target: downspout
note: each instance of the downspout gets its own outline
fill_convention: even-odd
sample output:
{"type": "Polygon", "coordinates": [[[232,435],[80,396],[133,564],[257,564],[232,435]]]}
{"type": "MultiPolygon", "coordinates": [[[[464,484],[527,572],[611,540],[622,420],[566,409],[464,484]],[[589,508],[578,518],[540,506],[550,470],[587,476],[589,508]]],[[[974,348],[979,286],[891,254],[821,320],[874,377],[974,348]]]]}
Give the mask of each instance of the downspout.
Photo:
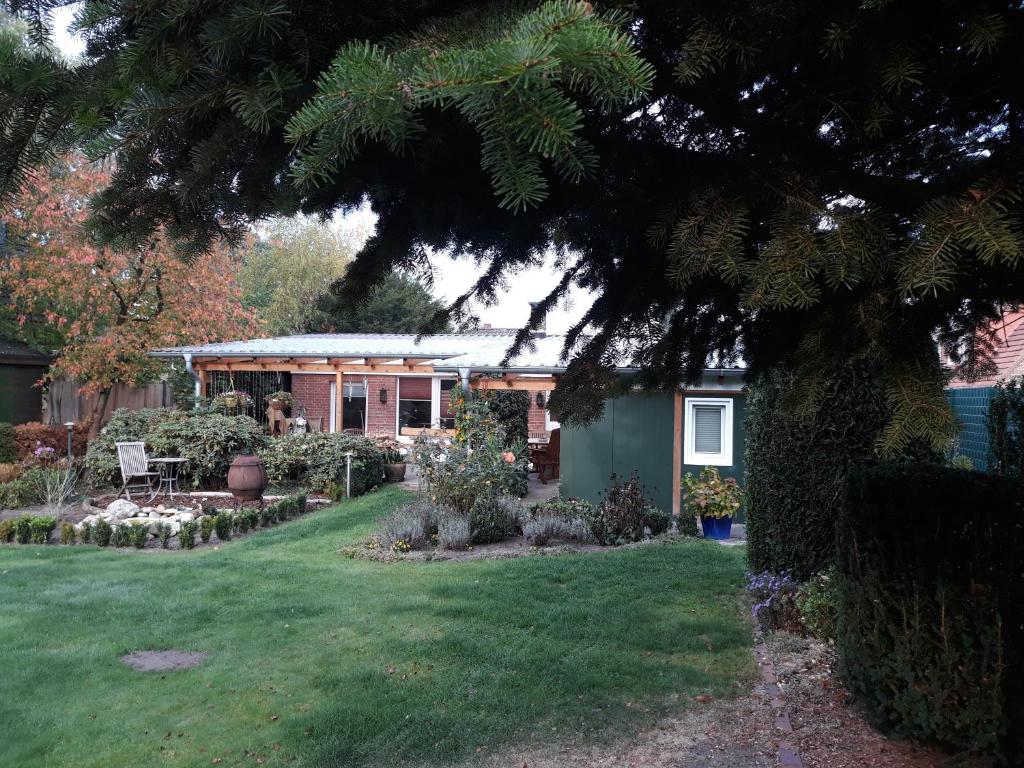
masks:
{"type": "Polygon", "coordinates": [[[458,373],[464,394],[467,399],[471,396],[470,383],[470,368],[459,368],[458,373]]]}
{"type": "Polygon", "coordinates": [[[193,368],[193,356],[190,352],[183,355],[185,362],[185,369],[194,378],[194,407],[198,404],[202,396],[201,387],[201,381],[198,375],[193,368]]]}

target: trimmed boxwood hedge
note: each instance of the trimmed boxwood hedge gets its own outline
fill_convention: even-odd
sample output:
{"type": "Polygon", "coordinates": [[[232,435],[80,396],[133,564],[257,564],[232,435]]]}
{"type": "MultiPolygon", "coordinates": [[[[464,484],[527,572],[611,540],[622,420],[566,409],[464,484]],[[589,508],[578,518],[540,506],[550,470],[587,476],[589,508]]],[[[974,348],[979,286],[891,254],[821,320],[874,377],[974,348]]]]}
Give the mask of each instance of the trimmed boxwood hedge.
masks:
{"type": "Polygon", "coordinates": [[[779,370],[762,375],[750,386],[747,405],[745,468],[748,556],[752,571],[790,571],[795,578],[804,579],[831,566],[835,557],[834,525],[841,506],[849,470],[858,464],[874,462],[875,444],[891,414],[880,379],[866,365],[850,365],[830,377],[823,385],[820,398],[811,414],[798,414],[783,401],[793,391],[794,377],[788,372],[779,370]]]}
{"type": "Polygon", "coordinates": [[[271,485],[288,486],[300,485],[315,491],[327,493],[336,498],[342,498],[345,492],[346,472],[346,452],[352,452],[351,473],[352,495],[357,496],[375,488],[382,482],[384,470],[383,452],[373,440],[362,436],[339,433],[298,433],[271,439],[257,452],[264,462],[271,485]]]}
{"type": "Polygon", "coordinates": [[[838,645],[842,676],[877,726],[896,734],[941,742],[955,748],[1000,757],[1005,765],[1024,765],[1024,558],[1024,486],[1018,480],[929,464],[886,464],[853,472],[837,530],[839,579],[838,645]]]}

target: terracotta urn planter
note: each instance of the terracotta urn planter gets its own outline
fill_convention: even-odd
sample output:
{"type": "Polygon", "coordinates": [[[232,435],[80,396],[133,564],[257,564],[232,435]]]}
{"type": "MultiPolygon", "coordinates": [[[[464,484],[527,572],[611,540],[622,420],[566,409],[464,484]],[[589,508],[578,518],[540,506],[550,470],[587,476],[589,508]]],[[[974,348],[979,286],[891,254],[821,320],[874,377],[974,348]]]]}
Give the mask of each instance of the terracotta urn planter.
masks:
{"type": "Polygon", "coordinates": [[[227,480],[229,490],[236,500],[261,500],[263,492],[267,485],[268,479],[264,464],[258,456],[252,455],[239,455],[234,460],[229,468],[227,480]]]}
{"type": "Polygon", "coordinates": [[[404,463],[388,463],[384,464],[384,468],[385,478],[387,482],[402,482],[405,478],[407,465],[404,463]]]}

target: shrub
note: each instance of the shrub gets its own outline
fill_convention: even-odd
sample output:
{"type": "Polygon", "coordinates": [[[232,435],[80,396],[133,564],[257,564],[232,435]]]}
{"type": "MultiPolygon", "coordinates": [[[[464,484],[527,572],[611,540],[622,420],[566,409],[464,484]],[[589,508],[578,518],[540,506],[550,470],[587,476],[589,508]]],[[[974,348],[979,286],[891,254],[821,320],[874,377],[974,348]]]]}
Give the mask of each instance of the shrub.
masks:
{"type": "Polygon", "coordinates": [[[229,464],[237,454],[256,452],[266,444],[267,439],[258,423],[246,415],[232,416],[206,411],[187,412],[172,408],[132,410],[119,409],[89,447],[85,461],[91,482],[98,486],[109,486],[121,483],[115,443],[130,441],[144,441],[150,454],[156,456],[179,456],[189,460],[181,466],[180,480],[195,486],[218,487],[224,484],[229,464]]]}
{"type": "Polygon", "coordinates": [[[648,511],[647,526],[652,536],[656,536],[666,532],[671,525],[672,518],[670,513],[655,507],[650,507],[648,511]]]}
{"type": "Polygon", "coordinates": [[[15,535],[16,539],[19,544],[28,544],[32,536],[32,516],[22,516],[17,519],[15,525],[15,535]]]}
{"type": "Polygon", "coordinates": [[[490,412],[505,434],[505,447],[510,449],[527,442],[529,437],[529,420],[530,398],[529,393],[522,391],[510,391],[494,390],[487,393],[486,402],[490,412]]]}
{"type": "Polygon", "coordinates": [[[170,541],[173,535],[172,528],[167,522],[158,522],[153,525],[154,534],[159,541],[162,549],[168,549],[170,541]]]}
{"type": "Polygon", "coordinates": [[[795,632],[799,632],[803,629],[797,599],[801,584],[788,573],[761,572],[756,574],[747,573],[747,590],[752,600],[751,614],[754,620],[766,631],[781,630],[795,632]]]}
{"type": "Polygon", "coordinates": [[[214,529],[218,539],[223,543],[231,539],[233,524],[233,515],[229,512],[220,512],[214,518],[214,529]]]}
{"type": "Polygon", "coordinates": [[[80,473],[80,465],[74,460],[62,459],[36,468],[34,475],[37,485],[37,494],[49,513],[55,515],[60,515],[74,496],[76,491],[80,473]]]}
{"type": "Polygon", "coordinates": [[[0,463],[0,484],[10,482],[16,480],[24,473],[25,467],[19,463],[0,463]]]}
{"type": "Polygon", "coordinates": [[[0,463],[8,463],[17,462],[19,458],[15,429],[12,424],[5,422],[0,422],[0,463]]]}
{"type": "Polygon", "coordinates": [[[149,537],[149,527],[147,524],[135,523],[130,523],[127,527],[127,543],[137,549],[144,549],[149,537]]]}
{"type": "Polygon", "coordinates": [[[189,521],[181,524],[179,531],[177,536],[182,549],[192,550],[195,546],[195,538],[199,525],[194,521],[189,521]]]}
{"type": "Polygon", "coordinates": [[[113,527],[105,520],[101,518],[96,521],[92,528],[92,538],[99,547],[106,547],[110,544],[113,531],[113,527]]]}
{"type": "Polygon", "coordinates": [[[277,515],[276,505],[268,505],[259,510],[259,521],[261,526],[266,527],[270,526],[276,523],[277,515]]]}
{"type": "Polygon", "coordinates": [[[614,545],[642,540],[648,533],[662,532],[667,529],[670,519],[654,507],[635,471],[627,480],[612,474],[608,489],[601,494],[601,500],[591,520],[591,530],[597,542],[604,545],[614,545]]]}
{"type": "Polygon", "coordinates": [[[802,623],[806,630],[819,639],[829,643],[834,643],[836,638],[838,607],[837,582],[833,568],[827,572],[816,576],[802,586],[797,594],[796,601],[802,623]]]}
{"type": "Polygon", "coordinates": [[[544,546],[552,540],[591,541],[592,537],[589,526],[581,517],[574,520],[567,520],[559,516],[542,513],[527,519],[522,525],[524,538],[536,546],[544,546]]]}
{"type": "Polygon", "coordinates": [[[208,543],[213,532],[214,528],[214,517],[208,513],[205,506],[203,507],[204,516],[200,518],[200,538],[203,543],[208,543]]]}
{"type": "Polygon", "coordinates": [[[243,533],[247,533],[251,526],[251,519],[248,511],[243,511],[234,516],[234,528],[235,532],[243,533]]]}
{"type": "Polygon", "coordinates": [[[1019,478],[1024,476],[1024,399],[1024,378],[1019,377],[997,383],[988,410],[987,421],[991,470],[995,473],[1019,478]]]}
{"type": "Polygon", "coordinates": [[[31,543],[36,544],[46,544],[57,525],[57,518],[48,516],[33,516],[31,519],[31,543]]]}
{"type": "Polygon", "coordinates": [[[38,503],[40,499],[40,485],[39,468],[31,468],[15,479],[0,484],[0,509],[15,509],[38,503]]]}
{"type": "Polygon", "coordinates": [[[850,364],[825,379],[812,408],[800,412],[787,400],[793,393],[793,374],[779,370],[762,375],[750,386],[747,401],[745,468],[748,560],[753,571],[789,572],[802,581],[832,565],[835,558],[835,521],[839,513],[848,474],[855,467],[876,462],[876,445],[892,414],[884,383],[870,364],[850,364]]]}
{"type": "Polygon", "coordinates": [[[128,546],[130,543],[130,524],[120,524],[122,525],[113,526],[111,534],[110,545],[115,548],[128,546]]]}
{"type": "Polygon", "coordinates": [[[472,543],[480,544],[497,542],[517,534],[522,513],[522,508],[519,500],[509,496],[491,496],[483,495],[478,497],[470,510],[469,519],[472,543]]]}
{"type": "Polygon", "coordinates": [[[3,520],[0,520],[0,543],[9,543],[13,542],[15,538],[17,525],[15,519],[7,519],[3,520]]]}
{"type": "Polygon", "coordinates": [[[379,520],[377,526],[377,531],[382,547],[397,552],[404,552],[413,549],[422,549],[427,545],[429,536],[425,528],[422,514],[416,509],[403,508],[395,511],[379,520]]]}
{"type": "Polygon", "coordinates": [[[91,524],[82,522],[80,532],[80,539],[83,544],[91,543],[93,536],[93,527],[91,524]]]}
{"type": "Polygon", "coordinates": [[[451,511],[443,511],[438,515],[437,528],[438,545],[442,548],[449,550],[465,550],[470,543],[471,536],[469,519],[451,511]]]}
{"type": "Polygon", "coordinates": [[[681,486],[686,492],[685,500],[687,511],[694,515],[715,518],[731,517],[736,514],[742,504],[743,492],[734,477],[722,479],[717,468],[708,466],[696,476],[688,472],[681,480],[681,486]]]}
{"type": "Polygon", "coordinates": [[[318,492],[328,492],[338,498],[343,498],[345,493],[347,452],[352,452],[351,467],[351,492],[353,496],[361,495],[378,486],[383,478],[384,453],[374,441],[365,437],[340,433],[295,433],[272,439],[258,452],[266,468],[270,484],[278,486],[300,485],[318,492]]]}
{"type": "MultiPolygon", "coordinates": [[[[38,447],[51,448],[55,457],[66,457],[67,449],[67,429],[62,425],[45,425],[39,422],[29,422],[14,427],[18,456],[20,460],[32,458],[38,447]]],[[[72,456],[77,457],[85,456],[88,444],[87,440],[90,423],[86,421],[75,423],[72,434],[72,456]]]]}
{"type": "Polygon", "coordinates": [[[837,530],[839,615],[837,643],[845,683],[878,726],[898,734],[942,742],[958,749],[1000,755],[1007,763],[1020,765],[1024,746],[1024,602],[1024,573],[1020,567],[1024,556],[1024,488],[1017,479],[924,464],[875,466],[853,473],[837,530]]]}

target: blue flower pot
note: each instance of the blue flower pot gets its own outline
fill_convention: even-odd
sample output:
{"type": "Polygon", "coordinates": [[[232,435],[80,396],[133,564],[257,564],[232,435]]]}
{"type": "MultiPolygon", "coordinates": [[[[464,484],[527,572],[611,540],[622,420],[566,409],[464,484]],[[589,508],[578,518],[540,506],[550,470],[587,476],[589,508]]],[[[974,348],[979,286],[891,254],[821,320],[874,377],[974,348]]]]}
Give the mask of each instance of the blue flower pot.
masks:
{"type": "Polygon", "coordinates": [[[719,518],[701,516],[701,520],[704,538],[714,540],[726,540],[730,538],[732,520],[731,516],[719,518]]]}

